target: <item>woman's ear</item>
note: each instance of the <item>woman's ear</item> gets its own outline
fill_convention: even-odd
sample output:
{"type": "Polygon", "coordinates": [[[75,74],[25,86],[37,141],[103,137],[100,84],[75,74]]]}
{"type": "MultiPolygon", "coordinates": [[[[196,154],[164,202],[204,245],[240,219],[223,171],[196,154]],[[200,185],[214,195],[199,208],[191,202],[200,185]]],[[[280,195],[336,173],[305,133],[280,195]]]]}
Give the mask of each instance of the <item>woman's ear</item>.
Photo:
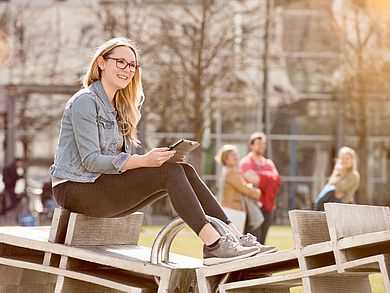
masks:
{"type": "Polygon", "coordinates": [[[104,70],[105,62],[104,58],[102,56],[98,56],[97,60],[97,64],[100,69],[103,70],[104,70]]]}

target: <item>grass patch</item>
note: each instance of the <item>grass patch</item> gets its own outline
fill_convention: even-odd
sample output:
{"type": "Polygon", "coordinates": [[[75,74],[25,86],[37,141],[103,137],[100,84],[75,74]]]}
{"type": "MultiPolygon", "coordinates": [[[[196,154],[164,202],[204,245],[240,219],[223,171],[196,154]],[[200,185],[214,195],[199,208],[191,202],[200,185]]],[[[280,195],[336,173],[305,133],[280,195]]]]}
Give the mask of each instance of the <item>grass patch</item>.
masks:
{"type": "MultiPolygon", "coordinates": [[[[202,247],[203,245],[201,241],[189,228],[184,228],[174,240],[170,251],[176,253],[201,259],[202,257],[202,247]]],[[[291,228],[287,226],[271,226],[267,239],[266,244],[276,245],[280,251],[281,250],[294,248],[294,244],[292,236],[291,228]]],[[[151,247],[156,236],[162,227],[158,226],[148,226],[143,228],[139,243],[143,246],[151,247]]],[[[380,273],[370,275],[370,281],[373,293],[385,293],[384,285],[380,273]]],[[[303,293],[303,287],[298,287],[291,290],[292,293],[303,293]]]]}

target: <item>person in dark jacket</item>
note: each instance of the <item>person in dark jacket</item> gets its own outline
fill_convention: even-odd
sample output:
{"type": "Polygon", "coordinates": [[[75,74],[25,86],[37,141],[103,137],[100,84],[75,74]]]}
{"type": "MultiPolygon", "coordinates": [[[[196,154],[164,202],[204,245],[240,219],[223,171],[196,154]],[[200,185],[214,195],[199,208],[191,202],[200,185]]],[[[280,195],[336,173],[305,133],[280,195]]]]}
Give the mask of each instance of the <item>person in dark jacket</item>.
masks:
{"type": "Polygon", "coordinates": [[[24,172],[20,175],[18,172],[18,168],[24,168],[24,162],[21,158],[16,158],[12,163],[4,167],[3,172],[3,180],[5,188],[4,189],[4,194],[2,200],[2,209],[0,214],[4,214],[9,211],[16,207],[18,200],[17,194],[15,192],[15,187],[18,180],[24,177],[24,172]],[[7,206],[7,202],[10,204],[7,206]]]}

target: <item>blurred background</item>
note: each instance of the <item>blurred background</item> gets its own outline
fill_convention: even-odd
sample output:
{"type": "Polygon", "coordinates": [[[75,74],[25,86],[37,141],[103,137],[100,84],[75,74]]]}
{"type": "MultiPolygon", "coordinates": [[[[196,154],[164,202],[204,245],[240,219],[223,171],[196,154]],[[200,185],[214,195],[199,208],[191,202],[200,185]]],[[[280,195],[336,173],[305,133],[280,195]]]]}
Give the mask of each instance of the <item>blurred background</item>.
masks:
{"type": "MultiPolygon", "coordinates": [[[[140,48],[145,100],[139,134],[142,144],[141,152],[157,146],[166,146],[183,137],[201,142],[201,147],[187,159],[196,166],[211,189],[216,193],[220,171],[214,160],[215,152],[225,143],[237,145],[241,157],[247,153],[249,134],[262,130],[268,137],[267,156],[274,161],[282,178],[282,185],[277,195],[276,224],[288,224],[288,209],[308,209],[331,172],[338,149],[345,144],[357,150],[359,171],[362,180],[357,195],[357,203],[389,206],[390,159],[390,1],[385,0],[111,0],[0,0],[0,167],[4,167],[18,157],[25,160],[25,178],[17,183],[19,191],[38,193],[50,178],[47,170],[53,161],[64,103],[81,87],[80,80],[96,47],[111,37],[124,36],[133,38],[140,48]]],[[[173,212],[167,199],[162,199],[145,212],[156,217],[173,217],[173,212]]]]}

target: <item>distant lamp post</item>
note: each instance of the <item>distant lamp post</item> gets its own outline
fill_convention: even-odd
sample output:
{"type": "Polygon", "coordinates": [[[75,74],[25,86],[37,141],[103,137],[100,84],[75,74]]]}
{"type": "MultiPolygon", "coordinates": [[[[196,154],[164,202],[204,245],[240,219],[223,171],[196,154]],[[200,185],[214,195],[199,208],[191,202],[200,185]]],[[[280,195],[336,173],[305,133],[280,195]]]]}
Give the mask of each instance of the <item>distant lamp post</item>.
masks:
{"type": "Polygon", "coordinates": [[[262,55],[263,63],[263,75],[262,94],[263,98],[262,103],[258,103],[262,106],[261,121],[257,121],[262,127],[258,130],[262,130],[266,134],[267,138],[267,153],[268,157],[272,159],[272,146],[270,134],[270,120],[269,97],[269,66],[268,62],[269,54],[269,44],[270,40],[269,38],[270,30],[270,26],[271,10],[273,6],[273,0],[265,0],[264,5],[265,12],[264,23],[263,48],[263,57],[262,55]]]}

